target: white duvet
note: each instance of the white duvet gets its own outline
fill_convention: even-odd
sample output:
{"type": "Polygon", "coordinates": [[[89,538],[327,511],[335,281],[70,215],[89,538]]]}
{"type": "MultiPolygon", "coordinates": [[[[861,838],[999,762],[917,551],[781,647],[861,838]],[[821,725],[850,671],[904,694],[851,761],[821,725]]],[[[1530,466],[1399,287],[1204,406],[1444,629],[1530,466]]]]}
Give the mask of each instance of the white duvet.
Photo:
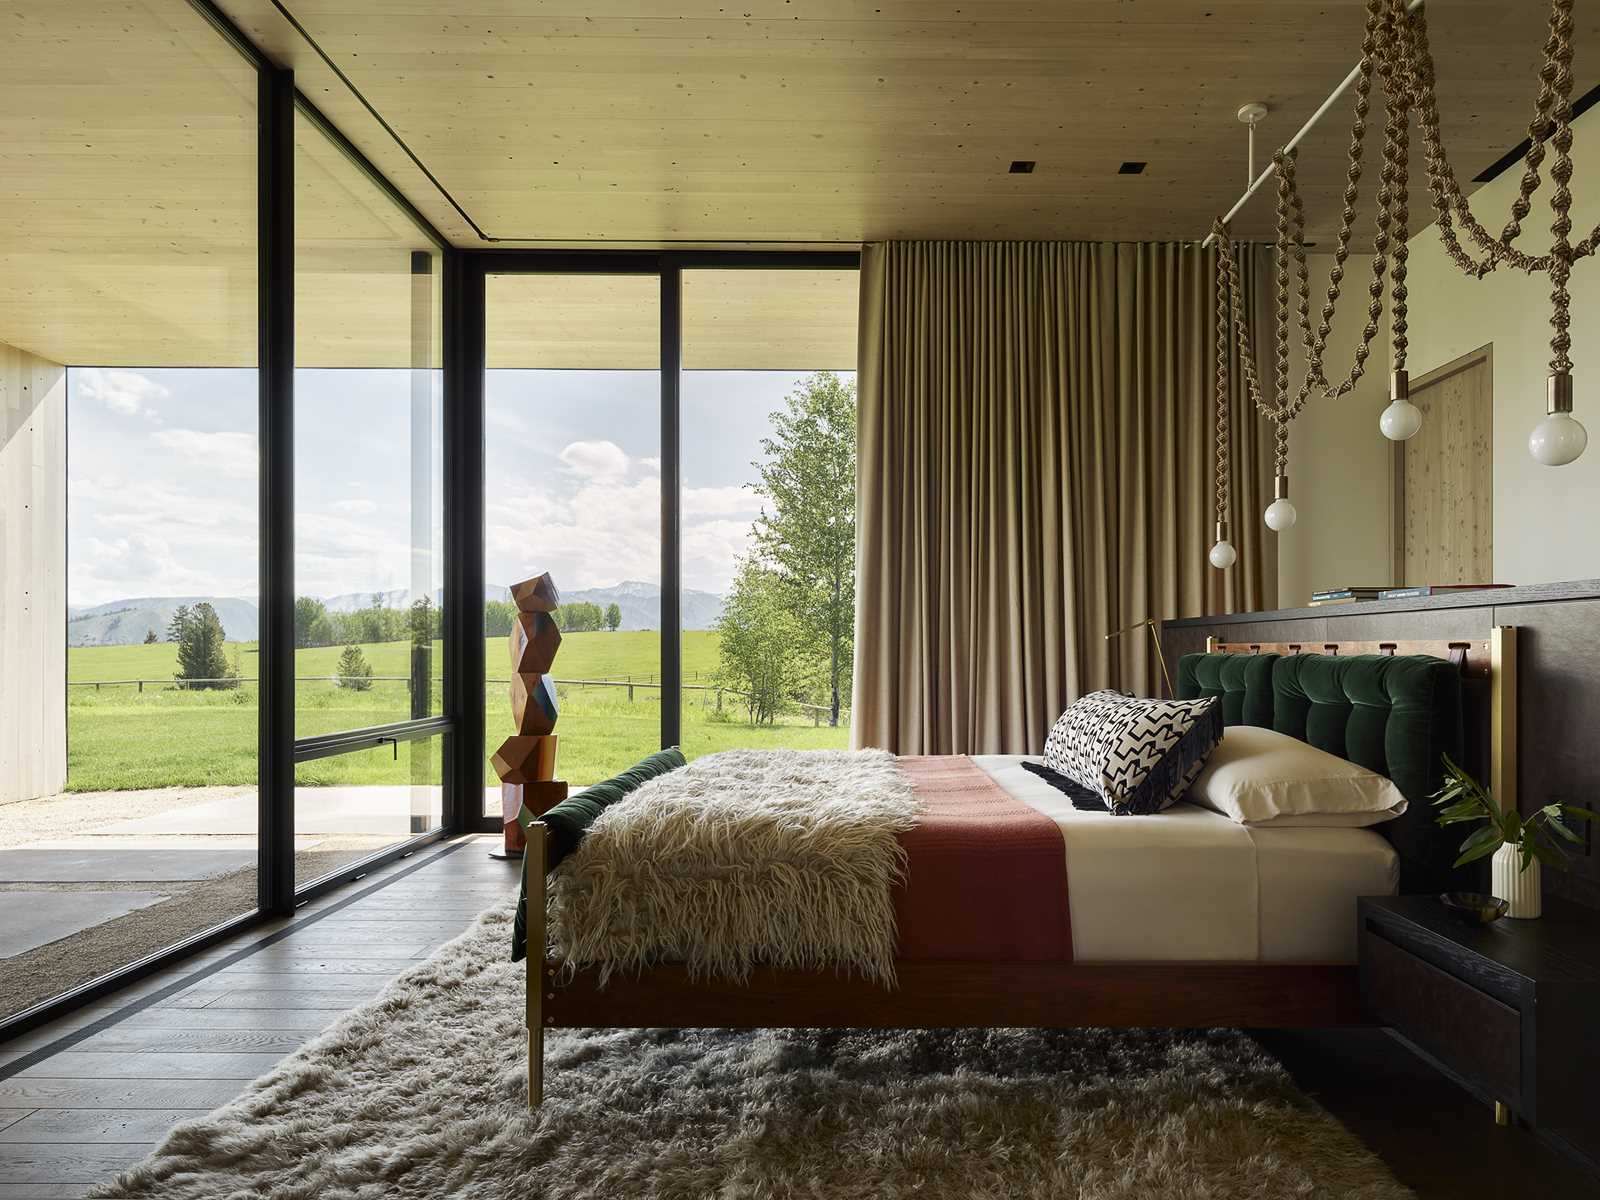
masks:
{"type": "Polygon", "coordinates": [[[1022,767],[1025,757],[974,755],[974,761],[1014,797],[1056,821],[1064,841],[1075,962],[1168,961],[1355,962],[1357,896],[1395,893],[1398,885],[1399,861],[1388,841],[1374,830],[1357,828],[1249,828],[1217,813],[1184,802],[1151,816],[1120,816],[1074,809],[1068,796],[1022,767]]]}

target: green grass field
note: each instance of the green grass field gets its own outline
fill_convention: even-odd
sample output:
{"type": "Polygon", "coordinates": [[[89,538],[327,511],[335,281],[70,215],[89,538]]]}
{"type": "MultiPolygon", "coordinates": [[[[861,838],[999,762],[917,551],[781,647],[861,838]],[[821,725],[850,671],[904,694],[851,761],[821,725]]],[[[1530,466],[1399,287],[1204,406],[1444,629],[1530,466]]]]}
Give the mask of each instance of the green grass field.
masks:
{"type": "MultiPolygon", "coordinates": [[[[171,684],[177,647],[162,645],[71,648],[68,653],[69,683],[101,685],[68,687],[69,791],[188,786],[254,784],[256,777],[256,687],[252,682],[230,691],[182,691],[171,684]],[[148,680],[142,688],[113,681],[148,680]]],[[[560,686],[559,773],[575,784],[588,784],[623,769],[659,745],[660,699],[656,688],[615,686],[560,686]]],[[[410,646],[404,642],[362,646],[374,675],[403,677],[374,680],[371,690],[357,693],[331,684],[341,647],[297,651],[297,735],[305,737],[403,720],[412,715],[408,684],[410,646]]],[[[751,727],[731,696],[717,712],[714,693],[686,689],[683,695],[683,749],[691,757],[731,748],[844,748],[849,731],[813,726],[810,715],[793,714],[774,727],[751,727]]],[[[652,684],[659,679],[659,635],[650,632],[572,633],[564,636],[554,672],[557,678],[652,684]]],[[[437,773],[437,760],[416,752],[411,763],[385,749],[302,763],[297,778],[303,785],[409,782],[414,770],[437,773]]],[[[512,731],[507,685],[509,669],[504,638],[487,639],[485,701],[490,752],[512,731]]],[[[717,658],[716,634],[691,631],[683,636],[684,683],[709,683],[717,658]]],[[[227,647],[243,679],[257,677],[257,647],[247,642],[227,647]]],[[[440,685],[436,666],[432,711],[439,712],[440,685]]],[[[494,772],[485,766],[485,783],[494,786],[494,772]]]]}

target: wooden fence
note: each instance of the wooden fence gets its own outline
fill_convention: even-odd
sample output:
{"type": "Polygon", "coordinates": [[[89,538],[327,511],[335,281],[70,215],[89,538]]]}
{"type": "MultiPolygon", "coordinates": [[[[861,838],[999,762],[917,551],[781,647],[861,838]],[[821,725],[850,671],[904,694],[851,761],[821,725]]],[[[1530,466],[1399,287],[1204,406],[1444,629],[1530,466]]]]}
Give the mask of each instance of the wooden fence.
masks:
{"type": "MultiPolygon", "coordinates": [[[[178,680],[174,678],[147,679],[69,680],[68,687],[93,687],[97,692],[103,687],[133,686],[142,695],[146,684],[181,689],[219,684],[236,685],[259,683],[257,677],[236,677],[225,679],[206,679],[178,680]]],[[[559,687],[602,688],[626,688],[629,702],[635,701],[635,689],[661,691],[662,685],[651,675],[641,679],[627,677],[620,679],[570,679],[556,678],[552,681],[559,687]]],[[[707,696],[714,693],[716,710],[721,712],[724,695],[743,699],[749,697],[747,692],[712,684],[685,683],[679,686],[681,691],[690,692],[698,691],[707,696]]],[[[790,701],[790,706],[812,716],[814,726],[820,727],[831,711],[828,706],[790,701]]],[[[338,675],[320,676],[297,676],[296,683],[339,683],[338,675]]],[[[364,677],[373,682],[388,681],[410,683],[410,676],[373,675],[364,677]]],[[[509,686],[510,679],[485,679],[486,686],[509,686]]],[[[841,719],[846,718],[846,710],[841,710],[841,719]]]]}

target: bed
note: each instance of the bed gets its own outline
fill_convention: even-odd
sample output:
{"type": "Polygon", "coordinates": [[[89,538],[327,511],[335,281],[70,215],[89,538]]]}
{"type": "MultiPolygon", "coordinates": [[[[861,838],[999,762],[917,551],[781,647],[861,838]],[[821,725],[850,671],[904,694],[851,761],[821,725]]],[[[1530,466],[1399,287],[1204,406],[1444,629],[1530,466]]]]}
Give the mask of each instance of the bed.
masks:
{"type": "MultiPolygon", "coordinates": [[[[529,1104],[542,1100],[544,1029],[567,1027],[1256,1027],[1314,1027],[1362,1023],[1354,967],[1357,896],[1440,889],[1448,878],[1455,840],[1435,826],[1427,797],[1439,784],[1441,754],[1472,762],[1487,734],[1464,735],[1464,715],[1479,709],[1462,691],[1492,681],[1489,643],[1379,644],[1374,654],[1340,654],[1341,646],[1218,646],[1180,659],[1177,699],[1217,698],[1226,724],[1268,726],[1392,778],[1409,802],[1404,815],[1375,828],[1252,828],[1185,802],[1147,819],[1080,811],[1014,755],[898,762],[949,780],[949,791],[993,785],[995,821],[1021,817],[1054,828],[1061,912],[1041,908],[1040,937],[1018,939],[1004,906],[1035,901],[1046,892],[985,895],[981,883],[955,884],[1009,873],[982,870],[981,835],[963,852],[960,838],[945,838],[943,871],[923,871],[926,913],[896,894],[899,937],[890,986],[864,973],[754,965],[736,980],[712,978],[679,962],[660,962],[611,976],[538,954],[526,955],[529,1104]],[[1057,914],[1063,934],[1049,932],[1057,914]]],[[[526,812],[525,895],[545,899],[552,831],[538,815],[526,812]]],[[[524,906],[527,946],[547,945],[546,904],[524,906]]],[[[975,835],[992,819],[975,807],[964,814],[975,835]]],[[[919,875],[915,854],[907,890],[914,893],[919,875]]]]}

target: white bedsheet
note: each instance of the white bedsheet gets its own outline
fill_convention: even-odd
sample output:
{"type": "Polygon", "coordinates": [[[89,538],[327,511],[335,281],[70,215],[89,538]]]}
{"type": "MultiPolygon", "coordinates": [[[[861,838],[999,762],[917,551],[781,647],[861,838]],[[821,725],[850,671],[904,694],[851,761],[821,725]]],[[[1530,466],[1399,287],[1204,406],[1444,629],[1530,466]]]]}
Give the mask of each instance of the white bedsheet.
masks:
{"type": "Polygon", "coordinates": [[[1388,840],[1371,828],[1247,828],[1220,814],[1184,802],[1149,818],[1074,810],[1068,796],[1023,768],[1023,756],[985,755],[973,759],[1012,796],[1054,820],[1062,831],[1075,962],[1166,961],[1355,962],[1356,953],[1356,896],[1394,893],[1398,886],[1399,862],[1388,840]]]}

